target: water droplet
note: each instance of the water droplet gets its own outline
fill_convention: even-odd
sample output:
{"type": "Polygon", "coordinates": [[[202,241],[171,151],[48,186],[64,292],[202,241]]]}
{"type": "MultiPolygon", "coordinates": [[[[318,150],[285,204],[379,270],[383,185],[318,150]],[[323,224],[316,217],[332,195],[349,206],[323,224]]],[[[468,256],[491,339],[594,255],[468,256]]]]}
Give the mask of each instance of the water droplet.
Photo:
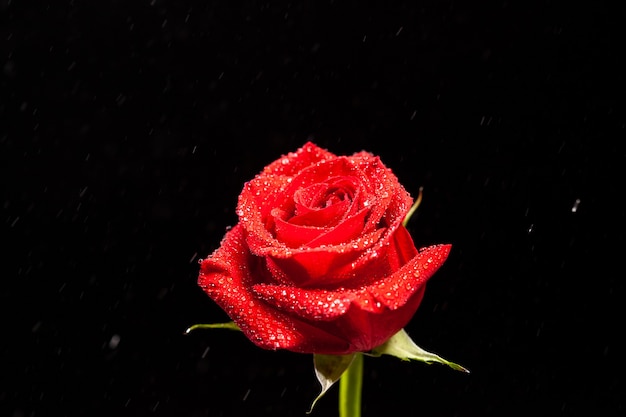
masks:
{"type": "Polygon", "coordinates": [[[119,335],[115,334],[111,337],[111,338],[108,344],[108,347],[113,350],[117,348],[119,344],[121,339],[119,335]]]}

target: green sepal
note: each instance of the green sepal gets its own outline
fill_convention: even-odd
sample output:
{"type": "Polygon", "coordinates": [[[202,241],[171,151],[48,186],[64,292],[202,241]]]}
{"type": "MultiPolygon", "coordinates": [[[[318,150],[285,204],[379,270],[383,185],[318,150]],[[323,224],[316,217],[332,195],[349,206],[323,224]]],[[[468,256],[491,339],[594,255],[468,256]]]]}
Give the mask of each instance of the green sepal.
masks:
{"type": "Polygon", "coordinates": [[[191,326],[185,330],[184,334],[188,334],[193,331],[199,329],[226,329],[238,331],[242,330],[235,324],[235,323],[231,321],[231,322],[222,323],[204,324],[196,324],[191,326]]]}
{"type": "Polygon", "coordinates": [[[410,219],[414,213],[420,205],[422,201],[423,195],[423,187],[420,186],[419,190],[418,195],[414,203],[409,210],[402,223],[403,226],[406,227],[410,219]]]}
{"type": "Polygon", "coordinates": [[[353,352],[353,354],[343,355],[332,355],[314,354],[314,366],[316,376],[321,386],[321,392],[314,400],[307,414],[310,414],[318,400],[329,390],[332,385],[340,379],[343,374],[349,367],[354,359],[355,355],[353,352]]]}
{"type": "Polygon", "coordinates": [[[436,354],[424,350],[416,345],[403,328],[382,345],[372,350],[369,354],[373,356],[390,355],[405,361],[416,360],[424,362],[428,364],[437,363],[443,364],[448,366],[455,370],[467,373],[471,372],[462,366],[444,359],[436,354]]]}

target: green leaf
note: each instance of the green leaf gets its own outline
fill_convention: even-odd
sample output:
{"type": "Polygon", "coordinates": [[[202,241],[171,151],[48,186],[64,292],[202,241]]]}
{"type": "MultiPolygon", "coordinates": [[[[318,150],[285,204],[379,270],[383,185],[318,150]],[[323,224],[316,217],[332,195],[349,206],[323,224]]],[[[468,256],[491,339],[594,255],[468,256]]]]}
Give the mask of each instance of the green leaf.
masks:
{"type": "Polygon", "coordinates": [[[185,330],[184,334],[188,334],[195,330],[200,329],[226,329],[240,331],[240,329],[235,323],[231,321],[231,322],[222,323],[204,324],[196,324],[191,326],[185,330]]]}
{"type": "Polygon", "coordinates": [[[320,393],[313,402],[307,414],[310,414],[318,400],[323,396],[334,383],[340,379],[344,372],[348,369],[356,354],[342,355],[330,355],[314,354],[314,361],[315,373],[321,386],[321,391],[320,393]]]}
{"type": "Polygon", "coordinates": [[[469,370],[462,366],[444,359],[436,354],[424,350],[415,344],[403,328],[382,345],[372,350],[371,354],[374,356],[379,356],[384,354],[394,356],[406,361],[412,360],[416,360],[424,362],[428,364],[437,363],[446,365],[458,371],[469,373],[469,370]]]}

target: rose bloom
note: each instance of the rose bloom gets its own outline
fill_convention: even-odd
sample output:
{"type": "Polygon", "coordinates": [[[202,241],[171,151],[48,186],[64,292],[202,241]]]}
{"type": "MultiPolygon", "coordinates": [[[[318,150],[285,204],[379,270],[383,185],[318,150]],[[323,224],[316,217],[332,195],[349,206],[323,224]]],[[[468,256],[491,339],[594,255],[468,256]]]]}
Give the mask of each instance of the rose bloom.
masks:
{"type": "Polygon", "coordinates": [[[201,263],[198,284],[229,316],[252,342],[265,349],[284,349],[297,352],[321,354],[346,354],[358,351],[366,352],[382,344],[405,326],[414,314],[423,298],[426,282],[444,262],[450,250],[450,245],[436,245],[417,250],[402,222],[414,202],[394,175],[376,156],[362,151],[351,156],[337,156],[309,142],[295,152],[282,157],[265,167],[263,171],[245,185],[239,197],[237,209],[239,223],[227,232],[218,249],[201,263]]]}

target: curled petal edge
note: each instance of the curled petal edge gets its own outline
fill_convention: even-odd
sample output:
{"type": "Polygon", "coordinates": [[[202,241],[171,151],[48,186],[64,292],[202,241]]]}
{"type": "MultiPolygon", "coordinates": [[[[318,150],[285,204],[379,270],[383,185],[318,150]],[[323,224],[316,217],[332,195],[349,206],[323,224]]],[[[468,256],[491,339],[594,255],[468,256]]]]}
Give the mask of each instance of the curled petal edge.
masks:
{"type": "Polygon", "coordinates": [[[346,313],[351,306],[355,305],[365,311],[375,313],[381,312],[385,307],[391,310],[395,310],[406,304],[410,297],[419,290],[444,262],[450,251],[452,245],[446,244],[429,246],[420,250],[417,255],[390,277],[358,289],[341,288],[333,290],[300,288],[284,285],[260,284],[253,285],[252,290],[256,296],[271,305],[279,309],[289,311],[307,320],[332,320],[346,313]]]}

